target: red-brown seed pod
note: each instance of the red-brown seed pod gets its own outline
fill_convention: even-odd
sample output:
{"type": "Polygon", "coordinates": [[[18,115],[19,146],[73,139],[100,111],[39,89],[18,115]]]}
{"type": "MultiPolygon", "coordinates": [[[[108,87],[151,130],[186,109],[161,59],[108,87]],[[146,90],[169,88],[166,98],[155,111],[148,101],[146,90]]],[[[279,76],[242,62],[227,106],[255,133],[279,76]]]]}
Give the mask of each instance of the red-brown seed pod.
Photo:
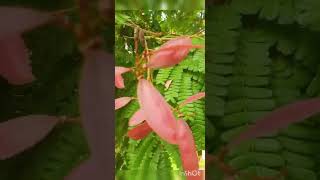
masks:
{"type": "Polygon", "coordinates": [[[145,138],[146,136],[152,132],[152,130],[148,124],[146,123],[148,122],[145,122],[141,124],[128,131],[127,135],[132,139],[137,140],[145,138]]]}

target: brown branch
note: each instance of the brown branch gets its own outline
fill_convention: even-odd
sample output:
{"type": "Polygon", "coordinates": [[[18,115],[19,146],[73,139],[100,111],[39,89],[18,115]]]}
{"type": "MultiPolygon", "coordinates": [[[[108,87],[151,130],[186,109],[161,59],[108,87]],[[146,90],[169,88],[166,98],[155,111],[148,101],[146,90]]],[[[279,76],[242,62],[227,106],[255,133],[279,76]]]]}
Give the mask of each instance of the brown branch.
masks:
{"type": "MultiPolygon", "coordinates": [[[[146,53],[147,63],[149,63],[150,62],[149,51],[146,39],[144,39],[144,45],[146,53]]],[[[151,69],[149,68],[147,68],[147,80],[151,81],[149,80],[153,79],[151,77],[151,69]]]]}

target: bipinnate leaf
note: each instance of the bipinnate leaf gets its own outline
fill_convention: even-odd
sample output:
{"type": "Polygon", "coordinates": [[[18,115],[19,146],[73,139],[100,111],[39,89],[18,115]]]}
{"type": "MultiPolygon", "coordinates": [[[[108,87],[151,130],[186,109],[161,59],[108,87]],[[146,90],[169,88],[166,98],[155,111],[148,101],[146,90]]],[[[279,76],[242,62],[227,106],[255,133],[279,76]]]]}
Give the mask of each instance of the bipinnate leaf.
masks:
{"type": "Polygon", "coordinates": [[[25,150],[33,146],[44,138],[54,127],[59,121],[57,117],[45,115],[30,115],[26,116],[19,117],[0,123],[0,159],[2,160],[13,156],[24,151],[25,150]]]}

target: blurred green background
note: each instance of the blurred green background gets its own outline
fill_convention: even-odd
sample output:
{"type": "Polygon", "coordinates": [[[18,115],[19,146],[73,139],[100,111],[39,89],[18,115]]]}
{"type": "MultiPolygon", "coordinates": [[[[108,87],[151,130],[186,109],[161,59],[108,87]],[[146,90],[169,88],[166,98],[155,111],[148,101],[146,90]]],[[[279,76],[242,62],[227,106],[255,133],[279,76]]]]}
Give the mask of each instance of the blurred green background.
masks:
{"type": "MultiPolygon", "coordinates": [[[[263,117],[268,113],[286,104],[292,103],[302,99],[307,99],[320,96],[320,55],[319,51],[320,33],[320,0],[234,0],[232,1],[215,1],[221,3],[207,8],[206,15],[206,113],[207,117],[206,126],[206,149],[208,153],[217,155],[221,148],[232,140],[233,136],[245,130],[259,118],[263,117]]],[[[301,123],[292,124],[279,132],[269,136],[246,142],[230,150],[223,161],[239,172],[249,174],[236,176],[231,179],[242,180],[271,179],[278,180],[320,180],[320,119],[319,115],[307,119],[301,123]],[[286,172],[280,177],[275,177],[282,172],[286,172]]],[[[207,166],[207,179],[221,180],[228,178],[227,172],[213,163],[207,166]]]]}
{"type": "Polygon", "coordinates": [[[137,10],[141,9],[148,10],[200,10],[204,9],[205,5],[205,0],[129,0],[131,1],[125,0],[116,0],[116,10],[137,10]]]}

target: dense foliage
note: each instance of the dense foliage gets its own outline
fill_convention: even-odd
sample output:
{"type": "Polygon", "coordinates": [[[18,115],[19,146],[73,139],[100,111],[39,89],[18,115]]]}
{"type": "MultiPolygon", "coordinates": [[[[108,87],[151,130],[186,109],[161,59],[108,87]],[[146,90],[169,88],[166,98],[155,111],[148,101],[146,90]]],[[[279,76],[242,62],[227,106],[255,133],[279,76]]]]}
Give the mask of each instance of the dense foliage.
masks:
{"type": "MultiPolygon", "coordinates": [[[[181,174],[182,166],[178,148],[162,140],[153,133],[144,139],[137,141],[128,138],[126,134],[128,130],[128,120],[139,108],[138,102],[134,101],[124,108],[117,111],[116,116],[116,163],[117,177],[125,179],[185,179],[181,174]]],[[[194,44],[200,44],[204,45],[204,38],[201,32],[204,30],[204,13],[201,11],[195,11],[187,13],[180,11],[116,11],[116,43],[115,49],[117,66],[131,67],[135,64],[134,43],[133,35],[135,30],[129,25],[133,23],[148,31],[164,33],[159,37],[153,37],[145,35],[148,43],[149,49],[154,49],[162,44],[170,38],[183,35],[192,35],[199,34],[192,39],[194,44]]],[[[204,75],[205,71],[204,54],[204,49],[193,49],[184,61],[173,67],[153,71],[153,82],[164,96],[169,104],[175,107],[190,96],[199,92],[204,91],[204,75]]],[[[204,111],[204,101],[200,100],[184,106],[181,110],[181,116],[191,127],[196,143],[199,155],[205,146],[204,141],[205,120],[204,111]]],[[[126,81],[125,89],[117,90],[116,97],[131,96],[135,97],[137,80],[132,74],[127,73],[123,75],[126,81]]],[[[143,51],[143,47],[139,47],[139,52],[143,51]]]]}
{"type": "MultiPolygon", "coordinates": [[[[206,16],[207,24],[206,30],[207,66],[206,86],[207,91],[206,104],[206,114],[208,118],[206,125],[206,149],[211,154],[218,154],[223,146],[231,140],[234,135],[245,129],[258,118],[283,105],[302,99],[319,96],[320,91],[319,80],[319,52],[317,46],[319,42],[319,13],[316,9],[320,7],[319,0],[280,0],[262,1],[236,0],[231,2],[216,1],[213,6],[208,7],[206,16]]],[[[306,179],[314,180],[319,179],[319,160],[318,155],[320,151],[319,130],[319,117],[315,116],[303,122],[291,125],[278,133],[262,138],[244,143],[232,149],[226,154],[224,163],[229,165],[232,169],[221,169],[214,163],[207,166],[208,179],[222,179],[229,176],[236,172],[235,179],[261,179],[265,177],[277,179],[306,179]]]]}
{"type": "MultiPolygon", "coordinates": [[[[0,78],[0,105],[1,109],[0,118],[0,122],[7,121],[8,119],[31,114],[46,114],[58,117],[62,119],[65,117],[71,118],[75,118],[79,117],[78,90],[79,74],[83,60],[74,34],[66,29],[55,25],[48,24],[23,34],[23,40],[25,41],[29,54],[32,67],[32,71],[36,78],[34,82],[25,85],[15,86],[11,85],[4,79],[0,78]]],[[[79,122],[64,122],[57,125],[49,135],[42,142],[22,153],[12,158],[0,161],[0,179],[7,180],[23,180],[27,179],[38,180],[42,179],[61,180],[70,173],[72,169],[89,156],[89,152],[87,144],[87,140],[84,136],[83,129],[79,122]]],[[[57,1],[53,2],[49,1],[27,0],[19,0],[17,1],[1,1],[1,5],[6,5],[24,7],[30,7],[44,11],[52,11],[67,10],[67,16],[74,22],[78,22],[79,18],[77,14],[74,10],[77,5],[72,1],[57,1]]],[[[113,38],[106,37],[108,49],[112,50],[113,38]]],[[[113,34],[113,26],[104,28],[104,34],[113,34]]],[[[11,132],[17,134],[18,138],[20,132],[11,132]]],[[[4,28],[7,24],[2,22],[4,28]]]]}

